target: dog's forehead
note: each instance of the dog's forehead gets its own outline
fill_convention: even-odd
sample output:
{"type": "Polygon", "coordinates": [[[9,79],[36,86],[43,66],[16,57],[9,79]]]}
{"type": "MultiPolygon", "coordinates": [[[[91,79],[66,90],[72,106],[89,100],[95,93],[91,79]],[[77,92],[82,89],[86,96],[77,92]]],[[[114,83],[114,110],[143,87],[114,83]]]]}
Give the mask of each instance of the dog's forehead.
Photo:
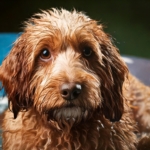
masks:
{"type": "Polygon", "coordinates": [[[98,24],[95,20],[91,19],[87,16],[84,13],[75,11],[75,10],[71,12],[68,11],[63,9],[59,10],[53,9],[55,10],[44,11],[41,13],[37,14],[33,17],[27,22],[26,23],[25,34],[27,38],[28,44],[28,45],[32,45],[35,42],[34,47],[37,47],[37,45],[43,45],[40,43],[42,43],[49,46],[50,48],[55,50],[60,48],[61,47],[62,49],[68,46],[78,47],[79,45],[83,44],[96,45],[98,38],[98,32],[100,32],[101,36],[102,37],[106,37],[102,34],[104,34],[102,31],[102,26],[98,24]]]}
{"type": "MultiPolygon", "coordinates": [[[[24,32],[24,37],[23,39],[26,39],[27,47],[32,50],[33,50],[33,52],[38,54],[39,51],[45,47],[51,49],[55,53],[59,52],[62,50],[66,50],[67,47],[70,46],[75,50],[80,51],[83,47],[87,46],[88,47],[92,47],[92,49],[100,55],[99,46],[100,48],[99,44],[106,39],[108,39],[106,34],[103,32],[103,28],[101,24],[100,24],[95,20],[91,19],[83,13],[81,12],[74,11],[70,12],[66,10],[58,10],[54,9],[56,10],[43,11],[42,13],[37,14],[30,19],[25,25],[26,25],[24,32]]],[[[21,40],[23,36],[20,38],[21,40]]]]}
{"type": "Polygon", "coordinates": [[[70,34],[77,30],[85,28],[84,29],[92,28],[91,24],[93,24],[93,22],[96,26],[96,21],[95,21],[91,19],[87,16],[84,13],[75,11],[75,10],[71,12],[68,11],[63,9],[59,10],[53,9],[54,10],[44,11],[41,13],[34,15],[37,17],[31,18],[30,22],[31,20],[30,26],[29,23],[27,27],[31,26],[33,27],[34,25],[35,30],[39,28],[42,28],[40,29],[41,31],[48,30],[60,30],[63,34],[64,37],[66,34],[70,34]]]}
{"type": "Polygon", "coordinates": [[[75,10],[71,12],[67,11],[68,10],[61,9],[60,11],[56,10],[52,11],[54,12],[50,11],[49,12],[49,16],[47,16],[52,25],[54,25],[54,26],[62,28],[62,27],[65,28],[73,28],[84,25],[85,24],[91,20],[89,17],[84,14],[85,13],[75,11],[75,10]]]}
{"type": "Polygon", "coordinates": [[[62,29],[66,29],[68,28],[72,29],[85,25],[83,24],[87,24],[91,19],[82,13],[80,11],[80,13],[75,11],[71,12],[64,10],[62,10],[62,11],[58,13],[58,12],[55,11],[55,12],[49,14],[49,18],[47,18],[54,27],[57,27],[61,29],[64,28],[62,29]]]}

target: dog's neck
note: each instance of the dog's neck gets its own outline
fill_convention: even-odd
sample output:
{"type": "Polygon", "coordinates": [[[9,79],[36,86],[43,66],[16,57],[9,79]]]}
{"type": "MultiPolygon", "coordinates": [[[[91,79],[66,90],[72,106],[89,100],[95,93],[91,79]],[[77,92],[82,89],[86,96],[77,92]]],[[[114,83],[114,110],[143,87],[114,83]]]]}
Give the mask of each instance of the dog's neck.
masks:
{"type": "MultiPolygon", "coordinates": [[[[45,115],[41,116],[37,111],[32,108],[32,109],[29,110],[25,112],[20,112],[18,116],[14,121],[17,122],[13,125],[15,126],[19,123],[21,123],[24,131],[24,136],[28,135],[31,130],[34,134],[32,138],[33,139],[34,139],[38,146],[39,145],[43,143],[41,142],[46,142],[47,146],[52,148],[53,147],[55,148],[57,145],[58,149],[62,149],[65,147],[68,149],[76,149],[79,147],[87,150],[96,149],[97,149],[99,141],[101,137],[99,130],[105,130],[105,125],[108,128],[109,125],[103,116],[96,114],[95,114],[94,118],[92,118],[84,122],[74,125],[71,128],[68,123],[62,129],[56,121],[47,121],[46,117],[45,115]],[[28,120],[28,124],[27,125],[26,120],[28,120]]],[[[104,132],[106,137],[107,137],[105,131],[104,132]]],[[[109,135],[111,133],[108,133],[108,137],[109,135]]],[[[21,143],[24,144],[26,143],[21,143]]]]}
{"type": "Polygon", "coordinates": [[[19,112],[19,113],[16,119],[13,118],[13,114],[10,110],[7,114],[6,117],[11,119],[6,119],[7,123],[7,128],[3,129],[4,133],[6,134],[10,134],[15,138],[17,135],[25,140],[19,140],[15,142],[16,146],[20,145],[20,149],[24,149],[25,146],[32,147],[31,149],[40,148],[43,144],[45,149],[58,149],[77,149],[81,150],[82,149],[91,150],[96,149],[94,150],[105,149],[114,149],[114,147],[118,147],[115,149],[118,150],[123,149],[122,144],[124,140],[122,137],[124,135],[128,135],[123,138],[129,139],[133,138],[132,133],[130,134],[128,127],[126,131],[118,130],[118,127],[123,127],[127,125],[129,125],[130,129],[132,130],[132,125],[131,127],[130,124],[118,123],[114,123],[113,130],[112,127],[112,123],[105,119],[105,118],[102,114],[98,113],[92,114],[94,115],[90,119],[80,123],[75,126],[69,127],[68,128],[67,124],[65,128],[61,128],[56,121],[47,121],[46,117],[44,115],[42,116],[34,109],[32,108],[27,111],[23,112],[19,112]],[[32,142],[28,142],[31,138],[32,142]],[[119,140],[121,142],[118,142],[118,138],[119,140]],[[22,132],[19,131],[21,130],[22,132]],[[107,140],[107,145],[106,143],[107,140]]]}
{"type": "MultiPolygon", "coordinates": [[[[51,147],[58,147],[58,149],[62,149],[67,146],[68,150],[70,146],[73,149],[78,149],[78,147],[84,147],[84,149],[97,149],[100,138],[107,135],[100,135],[100,130],[105,130],[105,126],[110,126],[104,117],[100,115],[95,113],[93,118],[91,118],[88,120],[80,123],[71,127],[67,123],[62,129],[56,121],[51,121],[53,120],[48,121],[44,115],[41,118],[41,115],[36,111],[32,109],[31,109],[29,113],[28,112],[24,112],[27,114],[23,117],[32,118],[31,122],[33,122],[31,124],[35,123],[34,124],[32,131],[34,130],[39,138],[41,138],[41,141],[47,141],[47,144],[50,144],[50,148],[51,147]],[[38,131],[40,133],[42,133],[42,135],[38,135],[38,131]],[[42,130],[43,132],[39,131],[42,130]]],[[[110,133],[108,133],[108,136],[110,136],[110,133]]]]}

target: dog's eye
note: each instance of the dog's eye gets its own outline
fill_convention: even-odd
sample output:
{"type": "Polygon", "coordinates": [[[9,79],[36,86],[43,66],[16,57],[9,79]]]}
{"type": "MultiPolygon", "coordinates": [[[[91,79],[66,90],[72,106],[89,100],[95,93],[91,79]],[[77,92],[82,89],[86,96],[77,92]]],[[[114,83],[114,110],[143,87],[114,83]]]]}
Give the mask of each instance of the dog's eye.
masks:
{"type": "Polygon", "coordinates": [[[44,61],[49,61],[51,57],[51,54],[49,50],[45,48],[45,49],[42,50],[40,54],[40,59],[44,61]]]}
{"type": "Polygon", "coordinates": [[[82,51],[83,55],[86,57],[87,57],[91,56],[92,52],[92,48],[90,47],[84,47],[82,51]]]}

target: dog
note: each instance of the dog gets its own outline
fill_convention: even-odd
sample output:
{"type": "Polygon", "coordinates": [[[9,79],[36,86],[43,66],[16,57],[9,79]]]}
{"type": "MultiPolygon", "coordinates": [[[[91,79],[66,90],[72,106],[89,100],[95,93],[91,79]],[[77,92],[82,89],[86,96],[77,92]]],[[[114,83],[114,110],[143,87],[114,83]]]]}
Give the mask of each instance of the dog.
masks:
{"type": "Polygon", "coordinates": [[[36,14],[25,23],[24,31],[15,42],[13,48],[5,59],[0,67],[0,81],[7,94],[9,101],[9,109],[5,112],[5,116],[3,122],[3,149],[6,150],[49,150],[95,150],[136,150],[138,141],[137,137],[136,116],[133,111],[136,106],[135,102],[138,96],[131,89],[137,86],[140,82],[130,74],[126,65],[122,59],[117,48],[113,43],[111,36],[104,32],[103,26],[83,13],[75,10],[70,12],[64,9],[52,9],[36,14]],[[136,82],[131,83],[132,79],[136,82]]]}

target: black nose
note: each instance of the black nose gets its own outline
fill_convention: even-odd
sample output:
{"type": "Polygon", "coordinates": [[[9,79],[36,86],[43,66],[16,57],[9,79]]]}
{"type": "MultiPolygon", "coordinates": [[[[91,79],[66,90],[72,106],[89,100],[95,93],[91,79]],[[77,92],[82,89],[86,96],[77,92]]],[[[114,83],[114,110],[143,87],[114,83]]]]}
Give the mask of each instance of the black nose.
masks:
{"type": "Polygon", "coordinates": [[[80,94],[82,90],[82,86],[80,84],[74,83],[65,83],[61,85],[60,90],[61,96],[66,100],[73,100],[77,98],[80,94]]]}

